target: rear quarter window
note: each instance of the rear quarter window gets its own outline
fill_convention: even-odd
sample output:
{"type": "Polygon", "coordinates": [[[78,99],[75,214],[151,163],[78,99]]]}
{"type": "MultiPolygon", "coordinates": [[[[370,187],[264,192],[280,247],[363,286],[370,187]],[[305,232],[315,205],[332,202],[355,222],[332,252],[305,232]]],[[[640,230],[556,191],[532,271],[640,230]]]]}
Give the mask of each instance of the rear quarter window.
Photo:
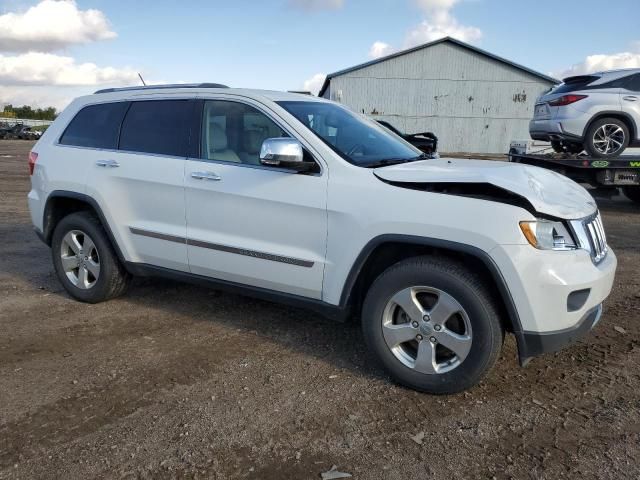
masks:
{"type": "Polygon", "coordinates": [[[115,149],[117,148],[119,130],[128,102],[117,102],[86,106],[80,110],[68,125],[60,139],[59,143],[65,145],[96,148],[115,149]]]}
{"type": "Polygon", "coordinates": [[[186,100],[153,100],[149,101],[137,101],[132,103],[123,122],[120,136],[119,149],[127,151],[159,154],[184,157],[188,155],[190,117],[193,110],[193,102],[186,100]]]}
{"type": "Polygon", "coordinates": [[[626,87],[629,90],[636,92],[640,92],[640,74],[636,74],[632,76],[631,76],[628,81],[626,87]]]}

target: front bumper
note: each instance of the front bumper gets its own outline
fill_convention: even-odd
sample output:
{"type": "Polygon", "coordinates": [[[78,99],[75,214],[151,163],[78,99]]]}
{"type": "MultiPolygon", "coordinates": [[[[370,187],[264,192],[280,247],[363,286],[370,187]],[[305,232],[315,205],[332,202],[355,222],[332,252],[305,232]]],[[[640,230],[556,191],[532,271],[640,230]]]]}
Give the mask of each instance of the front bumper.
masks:
{"type": "Polygon", "coordinates": [[[573,327],[560,331],[539,333],[531,332],[523,332],[521,337],[518,342],[519,346],[519,354],[522,364],[526,364],[533,357],[546,353],[556,352],[575,342],[591,331],[599,321],[601,317],[603,309],[602,303],[595,307],[585,313],[581,320],[573,327]]]}
{"type": "Polygon", "coordinates": [[[519,325],[514,327],[514,333],[517,339],[521,364],[526,364],[531,357],[544,353],[556,351],[573,342],[591,330],[600,319],[603,301],[609,296],[613,283],[618,262],[612,249],[598,265],[594,264],[589,253],[583,250],[561,252],[536,250],[529,245],[504,245],[492,250],[491,255],[503,274],[518,313],[519,325]]]}

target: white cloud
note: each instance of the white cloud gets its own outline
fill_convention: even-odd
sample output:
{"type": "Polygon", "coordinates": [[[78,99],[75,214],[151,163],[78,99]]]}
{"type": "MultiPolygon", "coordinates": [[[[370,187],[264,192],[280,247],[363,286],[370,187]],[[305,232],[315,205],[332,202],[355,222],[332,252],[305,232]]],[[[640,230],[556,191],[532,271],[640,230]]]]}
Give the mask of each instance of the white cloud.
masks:
{"type": "Polygon", "coordinates": [[[640,68],[640,53],[628,52],[623,52],[612,54],[596,54],[588,56],[584,61],[573,65],[567,69],[555,74],[560,78],[565,78],[569,76],[578,75],[600,71],[624,68],[640,68]]]}
{"type": "Polygon", "coordinates": [[[307,11],[335,10],[342,8],[344,4],[344,0],[289,0],[288,2],[289,6],[307,11]]]}
{"type": "Polygon", "coordinates": [[[448,11],[441,11],[436,14],[429,17],[420,24],[408,32],[405,39],[404,47],[408,48],[425,43],[437,40],[441,38],[449,36],[468,43],[474,43],[481,39],[482,35],[482,31],[475,27],[462,25],[448,11]]]}
{"type": "MultiPolygon", "coordinates": [[[[414,0],[415,5],[422,10],[424,17],[422,22],[407,32],[404,42],[403,48],[410,48],[425,43],[437,40],[441,38],[449,36],[468,43],[474,43],[480,40],[482,36],[482,32],[478,27],[463,25],[452,15],[451,11],[459,0],[414,0]]],[[[383,51],[391,53],[395,49],[384,42],[379,42],[372,44],[369,55],[375,58],[374,54],[378,52],[383,51]]]]}
{"type": "Polygon", "coordinates": [[[376,41],[371,47],[369,53],[369,57],[375,59],[389,55],[395,52],[395,49],[390,45],[384,42],[376,41]]]}
{"type": "Polygon", "coordinates": [[[414,0],[414,3],[421,9],[425,11],[434,10],[450,10],[453,6],[459,2],[459,0],[414,0]]]}
{"type": "Polygon", "coordinates": [[[95,9],[79,10],[75,0],[44,0],[22,13],[7,13],[0,16],[0,51],[11,51],[15,52],[32,51],[52,51],[76,44],[80,44],[100,40],[115,38],[117,34],[112,31],[106,16],[100,11],[95,9]]]}
{"type": "Polygon", "coordinates": [[[127,68],[99,67],[92,63],[77,64],[72,57],[63,56],[47,53],[28,52],[30,53],[13,56],[0,55],[0,85],[45,85],[62,86],[103,85],[107,84],[120,85],[129,85],[139,83],[139,79],[135,70],[127,68]]]}
{"type": "Polygon", "coordinates": [[[303,85],[303,91],[310,91],[312,94],[317,95],[325,80],[326,74],[321,73],[317,73],[310,78],[305,81],[303,85]]]}

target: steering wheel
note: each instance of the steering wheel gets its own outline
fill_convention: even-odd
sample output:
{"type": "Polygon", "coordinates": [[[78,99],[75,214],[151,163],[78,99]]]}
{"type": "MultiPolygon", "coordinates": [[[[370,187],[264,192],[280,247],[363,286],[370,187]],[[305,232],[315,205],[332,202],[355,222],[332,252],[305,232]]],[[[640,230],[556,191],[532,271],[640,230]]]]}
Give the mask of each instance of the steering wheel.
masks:
{"type": "Polygon", "coordinates": [[[348,156],[352,156],[357,153],[360,152],[358,153],[364,154],[364,151],[365,147],[363,144],[359,143],[353,146],[348,150],[347,154],[348,156]]]}

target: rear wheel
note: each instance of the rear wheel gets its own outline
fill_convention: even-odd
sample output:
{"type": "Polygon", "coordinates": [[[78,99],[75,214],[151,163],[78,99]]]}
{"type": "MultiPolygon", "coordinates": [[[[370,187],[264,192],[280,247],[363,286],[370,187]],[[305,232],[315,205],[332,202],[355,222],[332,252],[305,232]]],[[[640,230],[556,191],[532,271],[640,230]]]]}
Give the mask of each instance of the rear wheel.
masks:
{"type": "Polygon", "coordinates": [[[575,142],[568,142],[564,145],[566,145],[566,151],[572,154],[577,154],[581,153],[584,149],[583,144],[575,142]]]}
{"type": "Polygon", "coordinates": [[[130,281],[130,276],[119,261],[107,236],[99,221],[88,212],[78,212],[67,216],[60,221],[54,230],[51,247],[54,266],[57,276],[69,294],[78,300],[90,303],[96,303],[116,297],[124,293],[130,281]]]}
{"type": "Polygon", "coordinates": [[[631,200],[636,203],[640,203],[640,186],[628,186],[622,188],[624,194],[631,200]]]}
{"type": "Polygon", "coordinates": [[[551,142],[551,146],[556,153],[563,153],[578,154],[580,153],[585,149],[581,143],[555,140],[551,142]]]}
{"type": "Polygon", "coordinates": [[[427,257],[418,257],[401,262],[389,268],[374,282],[365,299],[362,318],[364,336],[369,347],[396,381],[416,390],[437,394],[455,393],[469,388],[478,383],[494,364],[501,350],[504,334],[494,302],[479,277],[455,262],[427,257]]]}
{"type": "Polygon", "coordinates": [[[616,157],[623,153],[629,144],[630,138],[629,130],[627,126],[623,121],[616,118],[602,118],[592,123],[587,130],[585,141],[585,148],[590,155],[599,158],[611,158],[616,157]]]}
{"type": "Polygon", "coordinates": [[[561,141],[555,140],[553,141],[551,141],[551,146],[555,153],[562,153],[565,151],[563,145],[561,141]]]}

